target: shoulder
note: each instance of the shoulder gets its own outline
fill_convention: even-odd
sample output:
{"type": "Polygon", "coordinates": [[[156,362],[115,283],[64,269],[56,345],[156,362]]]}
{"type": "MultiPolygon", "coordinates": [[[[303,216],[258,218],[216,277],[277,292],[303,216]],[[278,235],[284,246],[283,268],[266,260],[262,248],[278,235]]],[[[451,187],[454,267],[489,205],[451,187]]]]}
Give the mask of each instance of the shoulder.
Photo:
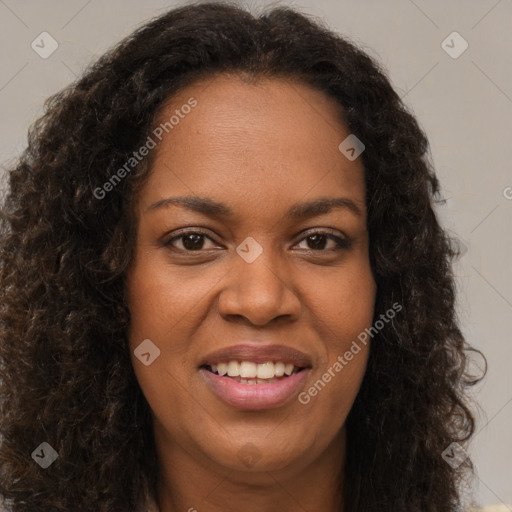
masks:
{"type": "Polygon", "coordinates": [[[490,505],[480,508],[471,508],[466,512],[509,512],[512,510],[512,506],[503,504],[497,504],[495,505],[490,505]]]}

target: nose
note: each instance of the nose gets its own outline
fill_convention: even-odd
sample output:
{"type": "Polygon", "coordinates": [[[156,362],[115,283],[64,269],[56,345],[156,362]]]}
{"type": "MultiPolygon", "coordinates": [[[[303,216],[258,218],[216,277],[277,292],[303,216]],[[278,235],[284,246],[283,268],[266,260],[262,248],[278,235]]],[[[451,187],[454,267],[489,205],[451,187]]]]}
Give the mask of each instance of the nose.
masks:
{"type": "Polygon", "coordinates": [[[289,322],[295,320],[300,316],[301,308],[301,303],[296,291],[297,270],[293,272],[269,250],[264,250],[251,264],[237,254],[234,255],[234,261],[230,271],[224,278],[224,287],[219,296],[218,306],[219,312],[226,320],[232,321],[236,318],[242,317],[254,325],[260,326],[265,325],[279,317],[287,318],[289,322]]]}

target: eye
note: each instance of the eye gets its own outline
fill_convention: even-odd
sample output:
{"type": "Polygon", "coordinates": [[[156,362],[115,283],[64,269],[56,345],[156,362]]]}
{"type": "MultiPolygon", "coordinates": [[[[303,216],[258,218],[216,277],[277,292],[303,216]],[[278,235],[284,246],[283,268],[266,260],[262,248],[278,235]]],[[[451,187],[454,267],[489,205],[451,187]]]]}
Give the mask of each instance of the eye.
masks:
{"type": "Polygon", "coordinates": [[[350,239],[344,237],[336,236],[332,231],[318,230],[317,231],[309,232],[309,234],[301,239],[300,243],[309,242],[309,247],[305,247],[304,249],[314,251],[314,252],[321,251],[336,250],[347,249],[351,247],[352,243],[350,239]],[[334,242],[334,248],[326,249],[325,246],[329,240],[330,241],[334,242]]]}
{"type": "MultiPolygon", "coordinates": [[[[347,249],[351,247],[352,243],[350,239],[344,237],[336,236],[334,232],[323,230],[318,230],[310,232],[300,240],[299,244],[305,242],[310,245],[301,249],[317,252],[347,249]],[[329,241],[334,242],[334,247],[328,248],[325,247],[329,241]]],[[[215,241],[204,232],[199,230],[184,231],[168,240],[162,245],[184,252],[201,252],[205,248],[205,239],[213,242],[215,241]]]]}
{"type": "Polygon", "coordinates": [[[204,247],[204,239],[206,238],[213,242],[213,240],[205,233],[201,231],[196,230],[194,231],[186,231],[177,236],[175,236],[166,242],[165,241],[164,246],[170,246],[179,250],[187,252],[197,251],[201,251],[204,247]],[[176,247],[175,242],[180,241],[182,247],[176,247]]]}

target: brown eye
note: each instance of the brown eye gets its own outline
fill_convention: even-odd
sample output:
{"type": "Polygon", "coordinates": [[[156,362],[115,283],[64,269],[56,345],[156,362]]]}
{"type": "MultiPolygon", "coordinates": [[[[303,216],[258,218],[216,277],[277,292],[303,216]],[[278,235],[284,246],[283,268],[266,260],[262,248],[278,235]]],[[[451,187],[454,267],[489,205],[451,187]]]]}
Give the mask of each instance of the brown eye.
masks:
{"type": "MultiPolygon", "coordinates": [[[[352,244],[351,240],[337,236],[330,232],[322,231],[317,231],[309,234],[298,243],[306,243],[307,247],[302,248],[316,252],[329,251],[333,251],[350,248],[352,244]],[[334,247],[328,247],[328,241],[334,242],[334,247]]],[[[205,239],[213,243],[214,241],[205,233],[201,231],[185,231],[167,241],[163,245],[182,252],[200,252],[211,248],[205,247],[205,239]],[[181,247],[176,244],[181,243],[181,247]]]]}
{"type": "Polygon", "coordinates": [[[173,248],[187,252],[198,251],[204,250],[205,238],[213,242],[214,241],[205,234],[205,233],[197,231],[188,231],[181,234],[172,238],[163,245],[167,246],[171,246],[173,248]],[[181,247],[176,247],[175,243],[181,239],[181,247]]]}
{"type": "Polygon", "coordinates": [[[309,247],[305,247],[306,250],[321,251],[338,250],[343,249],[347,249],[351,247],[352,243],[349,239],[340,237],[335,235],[330,232],[321,231],[317,231],[310,234],[302,239],[300,243],[306,242],[309,247]],[[334,247],[328,248],[326,246],[329,240],[334,242],[334,247]]]}

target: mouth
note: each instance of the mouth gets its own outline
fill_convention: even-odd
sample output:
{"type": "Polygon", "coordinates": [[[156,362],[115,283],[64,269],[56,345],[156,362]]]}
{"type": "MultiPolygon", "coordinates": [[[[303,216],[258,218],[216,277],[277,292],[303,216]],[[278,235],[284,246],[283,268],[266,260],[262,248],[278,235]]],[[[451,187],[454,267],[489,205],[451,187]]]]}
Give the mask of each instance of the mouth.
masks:
{"type": "Polygon", "coordinates": [[[239,383],[247,385],[262,385],[276,383],[300,372],[306,368],[281,361],[270,361],[262,363],[258,363],[251,361],[242,361],[230,360],[232,361],[220,362],[218,364],[202,365],[201,368],[215,375],[227,378],[239,383]]]}
{"type": "Polygon", "coordinates": [[[237,361],[233,360],[228,362],[220,362],[216,364],[203,364],[199,369],[200,374],[203,378],[208,388],[212,392],[226,404],[235,409],[250,411],[272,409],[284,406],[302,391],[305,386],[306,380],[311,368],[307,367],[300,367],[293,364],[280,361],[269,361],[265,363],[257,363],[249,361],[237,361]]]}
{"type": "Polygon", "coordinates": [[[212,392],[226,404],[236,409],[251,410],[273,409],[284,405],[301,391],[312,368],[311,358],[303,352],[289,346],[249,342],[223,348],[209,354],[202,360],[198,370],[208,388],[212,392]]]}

